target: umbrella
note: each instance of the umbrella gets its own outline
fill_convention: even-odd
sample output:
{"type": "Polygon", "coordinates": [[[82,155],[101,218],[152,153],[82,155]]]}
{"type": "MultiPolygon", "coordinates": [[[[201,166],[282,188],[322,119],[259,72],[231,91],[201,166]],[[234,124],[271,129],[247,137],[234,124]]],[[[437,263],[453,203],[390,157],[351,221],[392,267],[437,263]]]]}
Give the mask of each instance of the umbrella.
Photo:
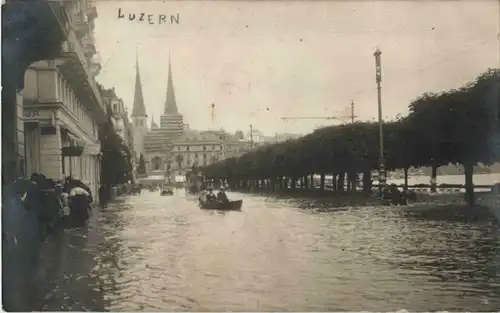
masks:
{"type": "Polygon", "coordinates": [[[84,189],[80,187],[76,187],[72,189],[71,190],[69,195],[72,196],[81,195],[90,196],[90,194],[84,189]]]}

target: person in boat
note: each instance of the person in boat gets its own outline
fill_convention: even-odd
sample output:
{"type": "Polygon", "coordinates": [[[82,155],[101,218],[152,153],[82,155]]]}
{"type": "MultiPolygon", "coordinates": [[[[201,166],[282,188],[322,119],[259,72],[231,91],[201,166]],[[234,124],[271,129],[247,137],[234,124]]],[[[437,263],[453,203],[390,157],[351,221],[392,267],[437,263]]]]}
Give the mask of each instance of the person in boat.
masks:
{"type": "Polygon", "coordinates": [[[200,185],[200,190],[207,190],[207,186],[205,182],[203,180],[200,185]]]}
{"type": "Polygon", "coordinates": [[[212,190],[212,188],[209,188],[207,189],[208,193],[206,195],[206,200],[209,201],[217,201],[217,197],[215,195],[212,190]]]}
{"type": "Polygon", "coordinates": [[[229,202],[229,200],[225,192],[225,190],[224,186],[221,186],[219,191],[217,195],[217,199],[219,202],[223,202],[225,203],[229,202]]]}

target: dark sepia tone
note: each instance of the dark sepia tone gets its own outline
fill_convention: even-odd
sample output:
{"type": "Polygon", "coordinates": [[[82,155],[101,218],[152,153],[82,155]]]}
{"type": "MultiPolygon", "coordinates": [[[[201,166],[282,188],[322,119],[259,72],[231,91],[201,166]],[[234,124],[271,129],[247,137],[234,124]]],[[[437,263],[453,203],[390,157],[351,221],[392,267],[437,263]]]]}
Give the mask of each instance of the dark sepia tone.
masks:
{"type": "Polygon", "coordinates": [[[178,1],[6,0],[2,12],[2,304],[7,311],[375,311],[498,311],[500,307],[500,5],[499,1],[178,1]]]}

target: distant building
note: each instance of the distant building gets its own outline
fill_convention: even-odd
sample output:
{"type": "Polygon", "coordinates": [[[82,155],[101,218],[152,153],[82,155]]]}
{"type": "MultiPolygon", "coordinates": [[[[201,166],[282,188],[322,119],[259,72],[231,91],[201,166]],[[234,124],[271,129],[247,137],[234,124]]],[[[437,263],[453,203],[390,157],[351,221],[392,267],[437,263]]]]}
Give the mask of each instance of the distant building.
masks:
{"type": "Polygon", "coordinates": [[[252,129],[252,130],[247,132],[244,139],[247,141],[252,142],[257,145],[265,142],[265,138],[264,134],[260,131],[256,129],[252,129]]]}
{"type": "Polygon", "coordinates": [[[125,107],[122,99],[118,98],[115,92],[114,88],[110,89],[104,89],[102,92],[103,97],[103,101],[107,107],[111,109],[111,114],[112,120],[115,130],[119,136],[123,139],[128,148],[133,152],[133,128],[128,116],[128,113],[125,107]]]}
{"type": "Polygon", "coordinates": [[[173,81],[171,64],[169,58],[169,64],[166,99],[164,105],[164,111],[160,118],[160,125],[158,126],[152,117],[150,129],[147,127],[146,118],[147,118],[139,72],[137,64],[136,82],[133,113],[134,143],[139,155],[143,153],[149,177],[158,177],[162,175],[173,180],[174,176],[184,176],[195,167],[201,167],[232,156],[238,156],[245,152],[250,146],[249,142],[241,139],[243,133],[234,135],[228,133],[223,130],[201,131],[190,129],[189,125],[184,123],[183,116],[179,111],[176,100],[173,81]],[[140,137],[136,141],[136,136],[140,137]]]}
{"type": "Polygon", "coordinates": [[[215,131],[197,131],[186,129],[184,134],[174,141],[171,156],[168,162],[170,162],[167,166],[174,175],[185,175],[194,167],[203,167],[218,162],[227,158],[239,156],[246,152],[250,147],[251,143],[237,139],[236,136],[228,133],[223,130],[215,131]]]}
{"type": "MultiPolygon", "coordinates": [[[[264,135],[261,131],[256,129],[252,129],[252,134],[249,130],[244,137],[244,141],[253,142],[253,147],[257,147],[261,146],[265,144],[272,144],[286,141],[291,139],[295,139],[299,138],[303,136],[302,134],[282,133],[277,133],[273,136],[268,136],[264,135]]],[[[236,133],[242,133],[241,131],[236,133]]]]}

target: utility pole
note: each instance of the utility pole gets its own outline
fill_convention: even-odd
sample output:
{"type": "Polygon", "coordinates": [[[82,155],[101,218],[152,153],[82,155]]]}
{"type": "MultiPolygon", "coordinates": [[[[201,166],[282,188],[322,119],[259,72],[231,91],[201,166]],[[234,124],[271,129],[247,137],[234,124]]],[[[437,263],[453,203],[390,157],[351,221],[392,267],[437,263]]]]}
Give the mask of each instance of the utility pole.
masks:
{"type": "Polygon", "coordinates": [[[250,123],[250,138],[251,148],[255,147],[254,146],[253,137],[253,127],[250,123]]]}
{"type": "Polygon", "coordinates": [[[355,104],[354,106],[354,101],[351,101],[351,122],[354,123],[355,116],[354,113],[354,108],[355,104]]]}
{"type": "Polygon", "coordinates": [[[374,53],[376,68],[376,78],[378,97],[378,111],[379,133],[380,152],[379,167],[379,189],[386,185],[386,179],[384,153],[383,123],[382,109],[381,90],[381,81],[382,77],[381,72],[381,52],[378,47],[374,53]]]}

